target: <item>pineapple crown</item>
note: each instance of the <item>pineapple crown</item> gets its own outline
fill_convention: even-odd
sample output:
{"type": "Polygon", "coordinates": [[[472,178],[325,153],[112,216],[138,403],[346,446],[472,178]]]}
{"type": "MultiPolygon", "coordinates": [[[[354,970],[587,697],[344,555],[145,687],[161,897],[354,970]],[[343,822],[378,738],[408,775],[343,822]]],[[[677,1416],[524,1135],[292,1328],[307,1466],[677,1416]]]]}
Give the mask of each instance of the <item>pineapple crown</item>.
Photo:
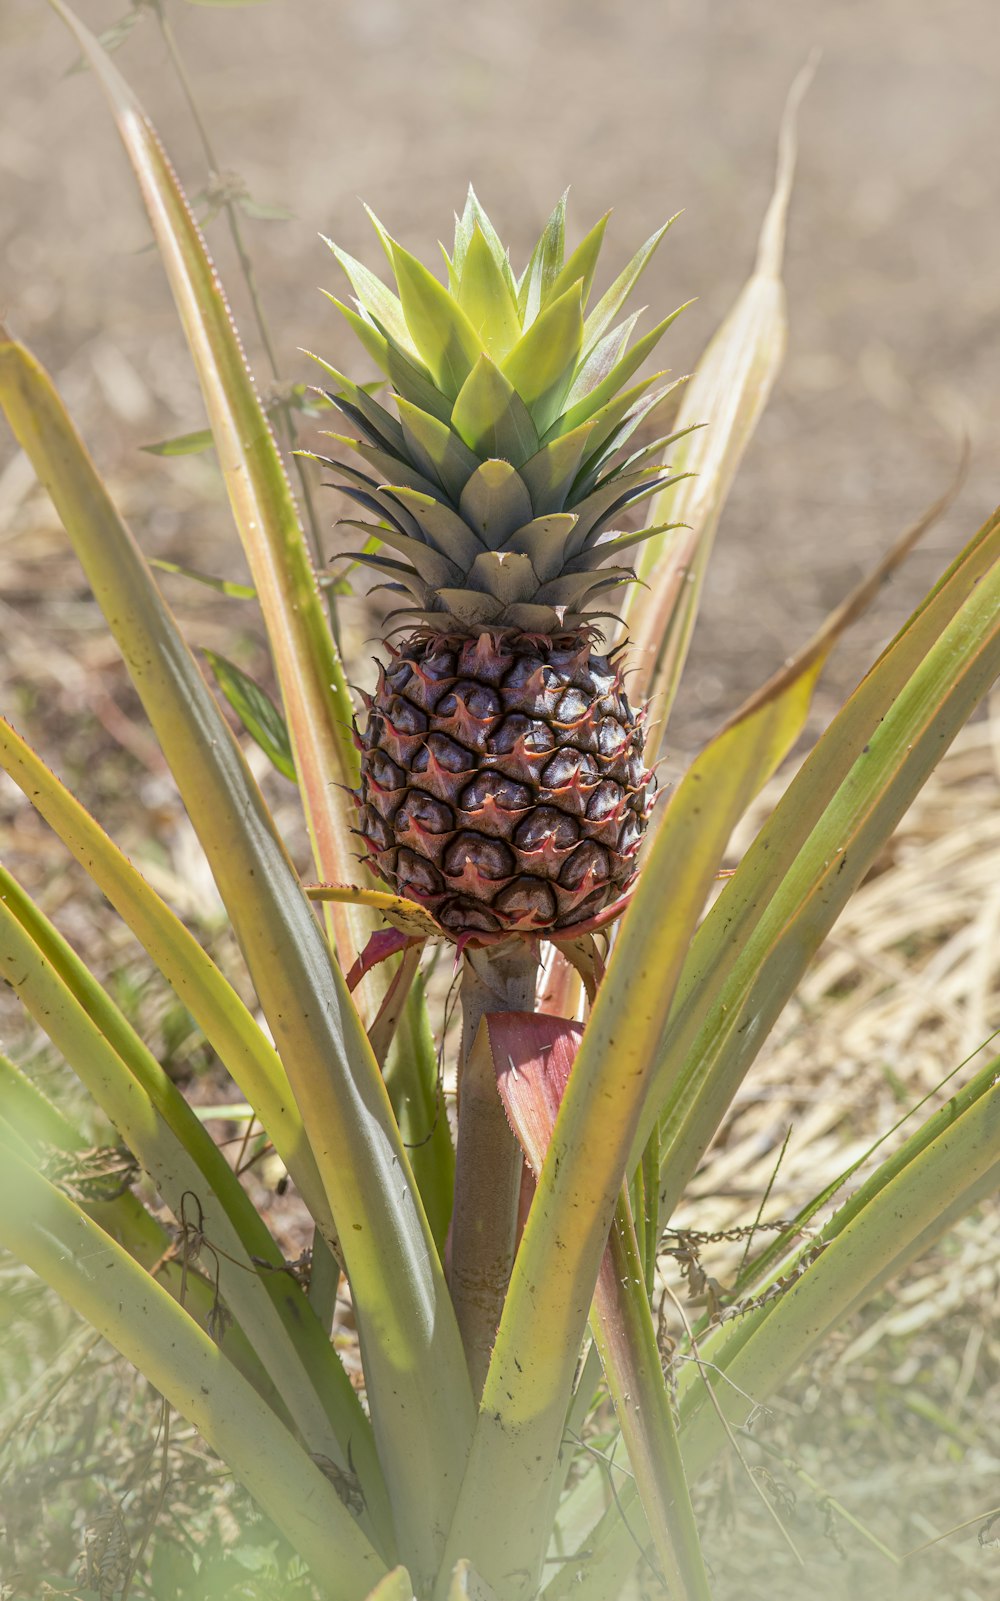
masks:
{"type": "Polygon", "coordinates": [[[344,519],[367,536],[362,550],[344,553],[383,574],[383,587],[404,598],[390,617],[438,632],[468,634],[511,628],[548,637],[577,631],[604,613],[593,610],[604,592],[636,577],[620,560],[626,549],[674,524],[621,533],[609,527],[618,514],[673,481],[657,458],[680,434],[665,436],[623,458],[622,448],[677,387],[662,373],[628,384],[683,306],[630,345],[638,312],[617,321],[620,310],[670,224],[653,233],[590,311],[587,306],[608,218],[605,214],[567,257],[565,253],[565,195],[555,207],[520,278],[471,187],[447,262],[447,287],[390,236],[369,211],[396,279],[396,294],[361,263],[327,240],[354,290],[354,309],[329,295],[392,386],[396,415],[325,361],[335,386],[327,395],[362,436],[327,435],[354,450],[370,471],[319,455],[341,477],[339,487],[376,520],[344,519]]]}

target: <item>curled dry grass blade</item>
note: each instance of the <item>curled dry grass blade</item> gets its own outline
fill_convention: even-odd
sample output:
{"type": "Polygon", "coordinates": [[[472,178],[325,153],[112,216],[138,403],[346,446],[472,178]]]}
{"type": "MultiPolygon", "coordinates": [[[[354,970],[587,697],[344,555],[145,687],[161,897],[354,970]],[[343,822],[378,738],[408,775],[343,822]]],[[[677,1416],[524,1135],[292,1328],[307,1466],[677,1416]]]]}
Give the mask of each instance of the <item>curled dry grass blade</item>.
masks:
{"type": "Polygon", "coordinates": [[[755,269],[725,321],[713,337],[684,392],[675,426],[685,434],[671,453],[672,470],[690,475],[660,493],[651,510],[651,522],[684,524],[662,544],[651,542],[640,549],[635,568],[645,587],[633,588],[625,604],[624,621],[631,633],[637,672],[635,693],[649,697],[661,744],[688,650],[716,530],[738,467],[766,404],[783,360],[787,335],[785,297],[781,274],[787,212],[794,177],[797,111],[816,68],[811,60],[792,83],[781,128],[775,188],[760,235],[755,269]]]}
{"type": "Polygon", "coordinates": [[[472,1402],[455,1321],[438,1257],[384,1086],[362,1024],[241,753],[164,604],[142,555],[119,517],[47,377],[22,347],[0,341],[0,403],[52,499],[123,654],[215,875],[309,1134],[351,1278],[374,1417],[387,1447],[385,1461],[401,1544],[405,1533],[431,1568],[457,1485],[472,1420],[472,1402]],[[408,1470],[414,1452],[428,1460],[428,1473],[416,1477],[408,1470]]]}
{"type": "Polygon", "coordinates": [[[196,1323],[147,1272],[64,1195],[10,1149],[0,1165],[0,1239],[146,1375],[172,1406],[191,1421],[316,1572],[324,1574],[331,1601],[359,1601],[386,1567],[319,1468],[196,1323]]]}

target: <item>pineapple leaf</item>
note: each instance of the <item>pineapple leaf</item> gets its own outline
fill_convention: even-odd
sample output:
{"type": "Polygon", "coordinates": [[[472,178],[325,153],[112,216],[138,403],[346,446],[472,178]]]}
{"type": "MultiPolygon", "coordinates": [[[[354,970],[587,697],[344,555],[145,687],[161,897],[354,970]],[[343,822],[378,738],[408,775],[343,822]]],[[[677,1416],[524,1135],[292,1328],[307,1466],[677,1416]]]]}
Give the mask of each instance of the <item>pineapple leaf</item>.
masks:
{"type": "Polygon", "coordinates": [[[517,286],[510,267],[508,254],[490,219],[478,199],[471,184],[466,205],[466,210],[471,218],[473,226],[480,230],[497,266],[503,277],[511,298],[516,302],[517,286]]]}
{"type": "Polygon", "coordinates": [[[460,277],[457,299],[486,349],[495,360],[500,361],[508,354],[520,336],[521,330],[515,299],[492,250],[477,221],[465,258],[460,277]]]}
{"type": "Polygon", "coordinates": [[[483,353],[470,373],[457,398],[452,415],[452,426],[477,457],[503,457],[518,467],[538,450],[538,435],[524,401],[490,356],[483,353]]]}
{"type": "Polygon", "coordinates": [[[609,327],[652,257],[665,234],[680,213],[671,218],[646,241],[606,292],[587,319],[584,336],[584,350],[589,352],[609,327]]]}
{"type": "Polygon", "coordinates": [[[507,550],[484,551],[476,558],[465,580],[471,590],[494,597],[505,605],[533,600],[538,592],[538,579],[528,555],[507,550]]]}
{"type": "Polygon", "coordinates": [[[537,588],[531,598],[538,603],[564,608],[571,611],[581,611],[592,593],[632,580],[633,576],[631,570],[618,568],[583,571],[574,573],[564,572],[537,588]]]}
{"type": "Polygon", "coordinates": [[[390,267],[393,265],[392,241],[387,231],[370,206],[365,203],[364,209],[378,236],[390,267]]]}
{"type": "Polygon", "coordinates": [[[397,391],[403,393],[415,404],[444,420],[448,419],[449,411],[448,402],[433,382],[423,365],[416,366],[403,349],[370,318],[359,314],[327,292],[322,291],[344,317],[363,346],[397,391]]]}
{"type": "Polygon", "coordinates": [[[621,389],[622,385],[640,366],[676,318],[687,307],[682,305],[647,333],[616,364],[604,379],[585,396],[563,414],[549,431],[551,435],[556,428],[560,433],[569,431],[594,414],[621,389]]]}
{"type": "MultiPolygon", "coordinates": [[[[588,469],[592,466],[595,455],[608,444],[615,431],[641,402],[652,386],[668,375],[662,370],[641,380],[606,403],[589,419],[592,430],[591,439],[591,450],[583,465],[588,469]]],[[[678,379],[666,388],[671,389],[684,380],[678,379]]]]}
{"type": "Polygon", "coordinates": [[[400,348],[412,359],[420,359],[407,325],[400,299],[368,268],[337,246],[327,236],[322,236],[348,278],[359,302],[400,348]]]}
{"type": "Polygon", "coordinates": [[[429,619],[439,619],[445,629],[452,627],[456,619],[467,627],[488,624],[497,620],[503,610],[503,604],[490,594],[471,591],[465,589],[441,589],[436,597],[441,603],[444,611],[427,611],[429,619]]]}
{"type": "Polygon", "coordinates": [[[449,507],[430,497],[422,495],[403,486],[387,486],[387,490],[413,518],[430,545],[448,556],[463,570],[467,570],[482,549],[482,545],[465,520],[449,507]]]}
{"type": "Polygon", "coordinates": [[[587,565],[592,566],[595,559],[603,560],[660,534],[687,526],[681,523],[662,523],[634,531],[587,539],[587,549],[568,563],[566,571],[584,570],[587,565]]]}
{"type": "MultiPolygon", "coordinates": [[[[642,398],[614,417],[612,427],[594,428],[594,448],[585,460],[572,490],[577,499],[587,494],[596,486],[602,471],[638,428],[650,418],[685,379],[678,379],[649,395],[641,395],[652,385],[646,382],[637,387],[642,398]]],[[[660,448],[665,448],[694,428],[702,425],[692,424],[687,428],[663,437],[657,442],[660,448]]],[[[619,467],[612,467],[611,471],[618,471],[619,467]]]]}
{"type": "Polygon", "coordinates": [[[468,317],[442,284],[410,252],[391,241],[393,260],[403,311],[409,331],[419,353],[438,385],[451,400],[455,398],[482,350],[482,342],[468,317]]]}
{"type": "Polygon", "coordinates": [[[341,493],[378,518],[380,535],[383,530],[383,525],[387,524],[402,534],[412,537],[419,537],[419,529],[406,511],[390,502],[386,504],[387,498],[382,490],[372,494],[348,484],[339,485],[341,493]]]}
{"type": "Polygon", "coordinates": [[[535,319],[550,295],[551,289],[562,268],[565,248],[565,221],[567,193],[564,193],[554,209],[536,245],[528,266],[518,284],[518,309],[523,328],[527,329],[535,319]]]}
{"type": "MultiPolygon", "coordinates": [[[[364,548],[359,551],[345,551],[342,559],[354,561],[377,571],[396,575],[396,583],[375,587],[379,588],[390,588],[397,593],[406,593],[421,604],[426,604],[432,593],[413,567],[404,561],[364,548]]],[[[367,525],[354,524],[360,528],[367,525]]]]}
{"type": "Polygon", "coordinates": [[[203,653],[209,664],[217,684],[247,732],[281,774],[293,783],[297,778],[287,726],[283,717],[267,694],[253,679],[225,657],[204,647],[203,653]]]}
{"type": "Polygon", "coordinates": [[[508,541],[511,551],[525,554],[531,561],[539,582],[543,583],[555,577],[566,568],[565,551],[567,542],[578,520],[575,515],[567,513],[554,513],[538,517],[513,533],[508,541]]]}
{"type": "Polygon", "coordinates": [[[657,464],[623,476],[612,483],[602,483],[595,492],[577,507],[579,522],[573,536],[571,554],[575,555],[588,546],[592,534],[596,536],[609,519],[634,501],[644,498],[663,485],[668,476],[661,465],[657,464]]]}
{"type": "Polygon", "coordinates": [[[405,455],[419,470],[436,479],[451,498],[457,501],[469,476],[479,465],[478,459],[451,428],[410,403],[402,396],[397,401],[401,429],[405,444],[405,455]]]}
{"type": "Polygon", "coordinates": [[[529,493],[535,513],[539,515],[562,510],[570,490],[577,476],[593,430],[593,422],[585,422],[570,433],[558,436],[540,449],[518,471],[529,493]]]}
{"type": "Polygon", "coordinates": [[[472,200],[473,189],[470,184],[462,214],[455,213],[455,235],[452,258],[447,258],[452,272],[457,280],[463,269],[465,257],[471,239],[475,221],[472,200]]]}
{"type": "Polygon", "coordinates": [[[611,214],[609,210],[594,226],[571,254],[553,282],[550,293],[552,298],[556,298],[580,278],[583,282],[582,301],[585,306],[590,293],[597,262],[603,242],[608,221],[611,214]]]}
{"type": "Polygon", "coordinates": [[[532,520],[532,507],[528,492],[519,474],[508,462],[501,460],[488,460],[477,467],[462,491],[459,506],[462,517],[481,537],[489,549],[497,549],[511,533],[532,520]]]}
{"type": "MultiPolygon", "coordinates": [[[[402,555],[423,582],[436,588],[444,584],[454,583],[463,577],[456,564],[423,542],[393,528],[380,527],[377,531],[377,536],[381,542],[402,555]]],[[[352,519],[342,519],[342,525],[360,529],[370,535],[373,531],[371,525],[352,519]]],[[[379,552],[365,551],[355,557],[368,563],[379,552]]]]}
{"type": "Polygon", "coordinates": [[[567,398],[567,405],[571,406],[595,389],[613,369],[624,353],[639,316],[638,310],[603,337],[594,347],[577,370],[567,398]]]}
{"type": "MultiPolygon", "coordinates": [[[[423,493],[439,498],[442,492],[440,485],[415,470],[394,456],[364,441],[324,430],[323,436],[347,446],[364,460],[378,475],[377,483],[380,487],[391,481],[404,484],[423,493]]],[[[341,471],[343,465],[331,458],[316,454],[313,459],[341,471]]]]}
{"type": "Polygon", "coordinates": [[[363,389],[322,358],[310,351],[304,351],[333,378],[336,388],[326,392],[328,397],[339,410],[356,422],[373,441],[394,452],[405,455],[406,451],[402,430],[398,422],[363,389]]]}
{"type": "Polygon", "coordinates": [[[578,360],[583,337],[582,282],[578,281],[557,299],[550,301],[513,348],[502,364],[503,372],[525,403],[540,434],[544,432],[558,414],[578,360]]]}

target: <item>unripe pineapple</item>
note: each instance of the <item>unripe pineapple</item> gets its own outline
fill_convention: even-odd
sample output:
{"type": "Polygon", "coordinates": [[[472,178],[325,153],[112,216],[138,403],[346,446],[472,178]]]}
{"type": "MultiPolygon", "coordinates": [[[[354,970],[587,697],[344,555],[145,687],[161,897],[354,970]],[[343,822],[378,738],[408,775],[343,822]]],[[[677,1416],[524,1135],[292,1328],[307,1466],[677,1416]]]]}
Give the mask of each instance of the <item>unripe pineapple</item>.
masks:
{"type": "Polygon", "coordinates": [[[643,760],[642,712],[628,704],[619,651],[599,655],[601,602],[633,576],[621,554],[659,529],[622,534],[609,527],[619,513],[669,482],[657,460],[668,438],[621,459],[621,447],[670,393],[661,373],[624,388],[674,317],[627,349],[636,318],[614,319],[666,229],[654,233],[588,315],[586,308],[607,217],[564,259],[564,201],[556,207],[520,280],[472,191],[456,229],[446,288],[375,223],[396,277],[398,297],[356,260],[333,247],[354,289],[357,311],[335,302],[392,384],[395,416],[335,370],[331,398],[362,435],[348,440],[369,471],[322,458],[348,481],[342,487],[375,521],[348,521],[369,536],[355,558],[380,571],[401,603],[389,616],[402,636],[366,704],[358,827],[375,871],[396,891],[422,904],[455,938],[569,932],[605,911],[630,886],[655,783],[643,760]]]}

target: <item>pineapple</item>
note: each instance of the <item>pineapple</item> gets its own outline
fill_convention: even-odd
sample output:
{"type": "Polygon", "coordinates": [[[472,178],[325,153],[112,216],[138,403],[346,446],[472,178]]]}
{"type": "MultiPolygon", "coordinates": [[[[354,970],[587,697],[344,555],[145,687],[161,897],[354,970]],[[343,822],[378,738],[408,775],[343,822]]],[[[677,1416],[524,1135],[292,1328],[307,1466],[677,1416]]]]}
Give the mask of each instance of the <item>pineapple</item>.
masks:
{"type": "Polygon", "coordinates": [[[555,208],[520,279],[471,189],[447,262],[447,288],[374,221],[395,276],[398,296],[358,261],[331,245],[354,290],[356,309],[334,301],[392,386],[395,415],[325,362],[336,383],[330,397],[361,437],[330,435],[357,452],[367,470],[320,456],[371,520],[345,520],[367,536],[354,558],[377,570],[399,603],[389,614],[390,631],[402,634],[366,703],[358,829],[374,871],[397,892],[421,904],[453,939],[491,942],[512,936],[568,936],[619,903],[631,883],[656,784],[643,759],[643,716],[626,698],[622,648],[602,655],[600,626],[613,590],[633,579],[625,552],[660,529],[621,533],[608,528],[618,514],[670,482],[658,460],[667,438],[621,459],[621,447],[671,393],[662,372],[626,387],[677,312],[628,347],[637,316],[615,319],[666,229],[652,236],[588,314],[586,308],[607,221],[603,217],[565,260],[565,197],[555,208]]]}

